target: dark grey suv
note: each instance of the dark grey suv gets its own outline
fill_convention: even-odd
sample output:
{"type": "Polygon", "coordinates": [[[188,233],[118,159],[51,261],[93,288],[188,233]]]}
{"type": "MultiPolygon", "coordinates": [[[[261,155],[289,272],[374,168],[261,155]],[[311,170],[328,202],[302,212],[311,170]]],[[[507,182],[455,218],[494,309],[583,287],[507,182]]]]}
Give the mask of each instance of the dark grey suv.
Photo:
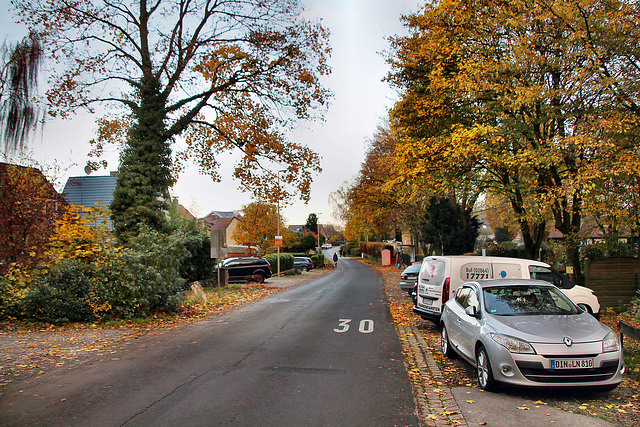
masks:
{"type": "Polygon", "coordinates": [[[253,280],[262,283],[266,279],[271,277],[272,275],[270,263],[266,259],[259,257],[238,257],[224,260],[217,266],[226,268],[228,271],[228,282],[244,282],[253,280]]]}
{"type": "Polygon", "coordinates": [[[295,268],[303,272],[306,272],[314,268],[314,266],[310,258],[306,257],[294,257],[294,268],[295,268]]]}
{"type": "Polygon", "coordinates": [[[405,291],[411,296],[414,290],[414,286],[417,282],[418,277],[421,267],[421,263],[414,263],[408,267],[403,271],[401,275],[400,288],[405,291]]]}

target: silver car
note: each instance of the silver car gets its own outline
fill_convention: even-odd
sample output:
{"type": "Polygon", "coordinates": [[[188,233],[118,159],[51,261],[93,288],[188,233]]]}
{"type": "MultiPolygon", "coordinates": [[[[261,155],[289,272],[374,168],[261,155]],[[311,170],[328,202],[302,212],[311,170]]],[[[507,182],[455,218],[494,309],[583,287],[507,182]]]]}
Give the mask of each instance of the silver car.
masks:
{"type": "Polygon", "coordinates": [[[410,296],[414,292],[414,288],[417,282],[417,281],[421,266],[421,263],[413,263],[402,272],[400,278],[400,286],[401,290],[406,291],[410,296]]]}
{"type": "Polygon", "coordinates": [[[544,281],[524,279],[502,279],[498,280],[482,280],[464,283],[458,287],[453,298],[445,303],[441,319],[441,350],[447,358],[458,354],[476,367],[479,385],[486,390],[494,390],[502,383],[518,386],[538,387],[596,387],[604,389],[613,389],[621,382],[625,368],[620,341],[615,332],[578,307],[556,287],[544,281]]]}

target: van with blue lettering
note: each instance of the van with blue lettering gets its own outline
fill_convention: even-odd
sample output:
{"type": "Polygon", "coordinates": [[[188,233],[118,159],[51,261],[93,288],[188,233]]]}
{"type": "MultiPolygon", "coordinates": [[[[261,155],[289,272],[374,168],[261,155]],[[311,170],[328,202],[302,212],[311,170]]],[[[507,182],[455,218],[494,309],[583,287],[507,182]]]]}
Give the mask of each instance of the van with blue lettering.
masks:
{"type": "Polygon", "coordinates": [[[424,319],[433,321],[438,325],[442,310],[443,304],[452,296],[459,285],[467,281],[484,279],[517,278],[546,280],[559,288],[581,308],[599,318],[600,305],[597,297],[590,288],[575,285],[567,275],[561,274],[553,269],[547,264],[542,262],[524,259],[500,257],[472,256],[432,256],[424,258],[417,280],[413,311],[424,319]]]}

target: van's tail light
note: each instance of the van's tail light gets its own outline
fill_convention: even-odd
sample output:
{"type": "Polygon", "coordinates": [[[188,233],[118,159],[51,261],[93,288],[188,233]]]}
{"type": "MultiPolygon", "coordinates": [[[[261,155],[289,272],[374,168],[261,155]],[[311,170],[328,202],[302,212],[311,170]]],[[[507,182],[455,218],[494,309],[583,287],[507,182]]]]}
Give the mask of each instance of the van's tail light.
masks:
{"type": "Polygon", "coordinates": [[[448,301],[450,292],[450,278],[446,278],[444,282],[443,289],[442,300],[442,304],[443,304],[448,301]]]}
{"type": "Polygon", "coordinates": [[[401,277],[402,281],[403,280],[407,279],[407,275],[406,274],[402,274],[401,277]]]}

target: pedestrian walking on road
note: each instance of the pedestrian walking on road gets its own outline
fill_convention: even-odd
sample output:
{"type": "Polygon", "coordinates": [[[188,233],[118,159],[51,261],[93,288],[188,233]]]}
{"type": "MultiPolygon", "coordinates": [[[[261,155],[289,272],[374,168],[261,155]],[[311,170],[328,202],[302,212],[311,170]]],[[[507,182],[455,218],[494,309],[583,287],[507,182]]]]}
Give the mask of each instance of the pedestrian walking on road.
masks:
{"type": "Polygon", "coordinates": [[[333,257],[333,261],[335,265],[336,266],[337,266],[338,258],[338,257],[337,253],[334,253],[333,257]]]}

